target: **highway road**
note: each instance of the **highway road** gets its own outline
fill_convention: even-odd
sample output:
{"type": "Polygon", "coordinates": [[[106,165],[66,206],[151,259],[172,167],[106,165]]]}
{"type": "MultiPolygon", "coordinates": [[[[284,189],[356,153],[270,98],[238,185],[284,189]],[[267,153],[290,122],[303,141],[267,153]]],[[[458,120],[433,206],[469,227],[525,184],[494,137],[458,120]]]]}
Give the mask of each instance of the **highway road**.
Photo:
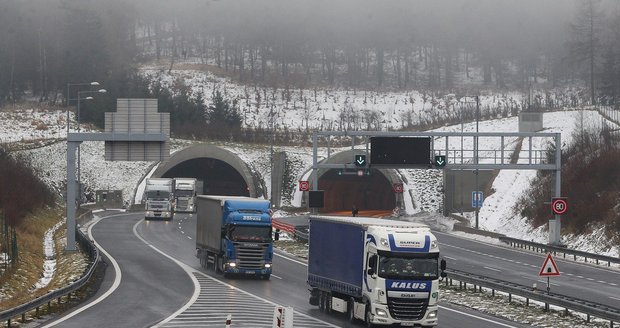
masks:
{"type": "MultiPolygon", "coordinates": [[[[306,278],[306,264],[301,260],[278,252],[274,260],[274,273],[270,281],[247,279],[226,279],[200,267],[194,252],[195,219],[188,215],[179,215],[171,222],[142,220],[142,213],[126,213],[105,218],[91,227],[93,238],[110,257],[106,278],[99,293],[88,303],[65,316],[48,324],[66,327],[148,327],[154,325],[160,327],[222,327],[227,314],[232,314],[233,327],[270,327],[273,308],[277,305],[290,306],[294,308],[295,327],[362,327],[361,323],[349,324],[343,315],[328,315],[320,312],[317,307],[309,305],[306,278]],[[120,273],[114,274],[115,266],[120,273]]],[[[443,304],[440,309],[440,327],[527,327],[470,310],[443,304]]]]}
{"type": "MultiPolygon", "coordinates": [[[[537,288],[546,290],[548,279],[537,276],[547,255],[486,243],[453,235],[434,231],[440,243],[442,256],[446,259],[448,266],[459,270],[529,286],[536,284],[537,288]]],[[[550,278],[550,288],[552,292],[620,308],[620,272],[601,266],[595,266],[569,260],[565,260],[560,256],[554,258],[562,276],[550,278]]]]}

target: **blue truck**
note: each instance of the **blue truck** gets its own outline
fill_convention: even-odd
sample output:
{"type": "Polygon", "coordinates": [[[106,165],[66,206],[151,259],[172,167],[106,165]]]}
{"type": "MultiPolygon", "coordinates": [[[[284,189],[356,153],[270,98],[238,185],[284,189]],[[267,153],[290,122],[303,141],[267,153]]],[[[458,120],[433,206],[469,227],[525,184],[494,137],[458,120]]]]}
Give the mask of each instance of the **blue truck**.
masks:
{"type": "Polygon", "coordinates": [[[426,225],[402,221],[363,217],[309,216],[309,224],[308,283],[310,287],[310,305],[318,305],[322,312],[334,312],[346,313],[350,322],[361,320],[369,327],[394,325],[399,326],[431,327],[437,325],[439,277],[445,275],[439,272],[439,248],[436,238],[426,225]]]}
{"type": "Polygon", "coordinates": [[[233,275],[253,276],[258,278],[269,279],[272,272],[273,246],[273,240],[278,237],[272,238],[272,224],[270,206],[270,202],[266,200],[239,196],[226,196],[198,195],[197,200],[196,254],[202,266],[206,268],[212,267],[217,273],[221,273],[226,277],[233,275]]]}

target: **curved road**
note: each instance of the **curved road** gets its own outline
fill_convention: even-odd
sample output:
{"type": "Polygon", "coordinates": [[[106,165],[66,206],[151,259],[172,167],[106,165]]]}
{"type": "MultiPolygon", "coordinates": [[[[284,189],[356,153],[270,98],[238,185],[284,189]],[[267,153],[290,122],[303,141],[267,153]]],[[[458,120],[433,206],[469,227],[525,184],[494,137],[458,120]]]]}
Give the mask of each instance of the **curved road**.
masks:
{"type": "MultiPolygon", "coordinates": [[[[317,307],[309,305],[306,281],[306,264],[298,259],[279,253],[274,258],[274,273],[270,281],[247,279],[225,279],[209,270],[203,270],[194,254],[195,244],[195,219],[189,215],[177,216],[172,222],[142,221],[142,213],[127,213],[107,217],[92,227],[93,238],[111,257],[101,291],[88,303],[65,316],[48,324],[65,327],[149,327],[155,325],[162,327],[222,327],[227,314],[233,314],[233,327],[258,327],[257,322],[270,322],[274,306],[279,304],[294,307],[295,327],[362,327],[360,323],[350,325],[342,315],[328,315],[320,312],[317,307]],[[114,275],[113,258],[118,264],[120,275],[114,275]],[[110,294],[100,302],[98,296],[110,294]],[[117,288],[110,292],[117,283],[117,288]]],[[[527,327],[470,310],[442,304],[440,308],[440,327],[527,327]]]]}

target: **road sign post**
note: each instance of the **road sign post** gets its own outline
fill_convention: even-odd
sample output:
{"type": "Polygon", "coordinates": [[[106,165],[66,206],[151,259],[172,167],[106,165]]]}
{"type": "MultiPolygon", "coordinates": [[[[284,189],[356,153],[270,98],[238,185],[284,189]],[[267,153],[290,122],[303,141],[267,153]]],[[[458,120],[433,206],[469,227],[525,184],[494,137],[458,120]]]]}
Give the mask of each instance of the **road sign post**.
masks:
{"type": "Polygon", "coordinates": [[[539,276],[543,277],[547,277],[547,292],[549,295],[550,291],[550,282],[549,278],[552,276],[560,276],[560,273],[554,260],[551,254],[552,253],[548,253],[546,258],[540,270],[539,275],[539,276]]]}

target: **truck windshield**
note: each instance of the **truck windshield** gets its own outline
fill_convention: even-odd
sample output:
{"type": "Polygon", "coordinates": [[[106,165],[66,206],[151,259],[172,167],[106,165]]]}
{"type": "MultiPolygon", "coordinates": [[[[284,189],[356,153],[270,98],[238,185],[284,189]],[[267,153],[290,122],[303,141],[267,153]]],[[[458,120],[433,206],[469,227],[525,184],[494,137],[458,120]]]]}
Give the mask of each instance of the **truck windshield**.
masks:
{"type": "Polygon", "coordinates": [[[395,254],[380,255],[378,273],[380,277],[392,279],[438,279],[438,254],[426,254],[422,256],[410,257],[404,257],[394,256],[395,254]]]}
{"type": "Polygon", "coordinates": [[[150,190],[152,191],[147,191],[146,196],[147,199],[160,199],[165,200],[169,198],[169,194],[168,191],[154,190],[150,190]]]}
{"type": "Polygon", "coordinates": [[[191,190],[176,190],[175,193],[176,196],[179,197],[189,197],[193,196],[193,191],[191,190]]]}
{"type": "Polygon", "coordinates": [[[264,227],[256,226],[230,226],[228,236],[232,241],[242,241],[265,242],[271,242],[271,226],[264,227]]]}

